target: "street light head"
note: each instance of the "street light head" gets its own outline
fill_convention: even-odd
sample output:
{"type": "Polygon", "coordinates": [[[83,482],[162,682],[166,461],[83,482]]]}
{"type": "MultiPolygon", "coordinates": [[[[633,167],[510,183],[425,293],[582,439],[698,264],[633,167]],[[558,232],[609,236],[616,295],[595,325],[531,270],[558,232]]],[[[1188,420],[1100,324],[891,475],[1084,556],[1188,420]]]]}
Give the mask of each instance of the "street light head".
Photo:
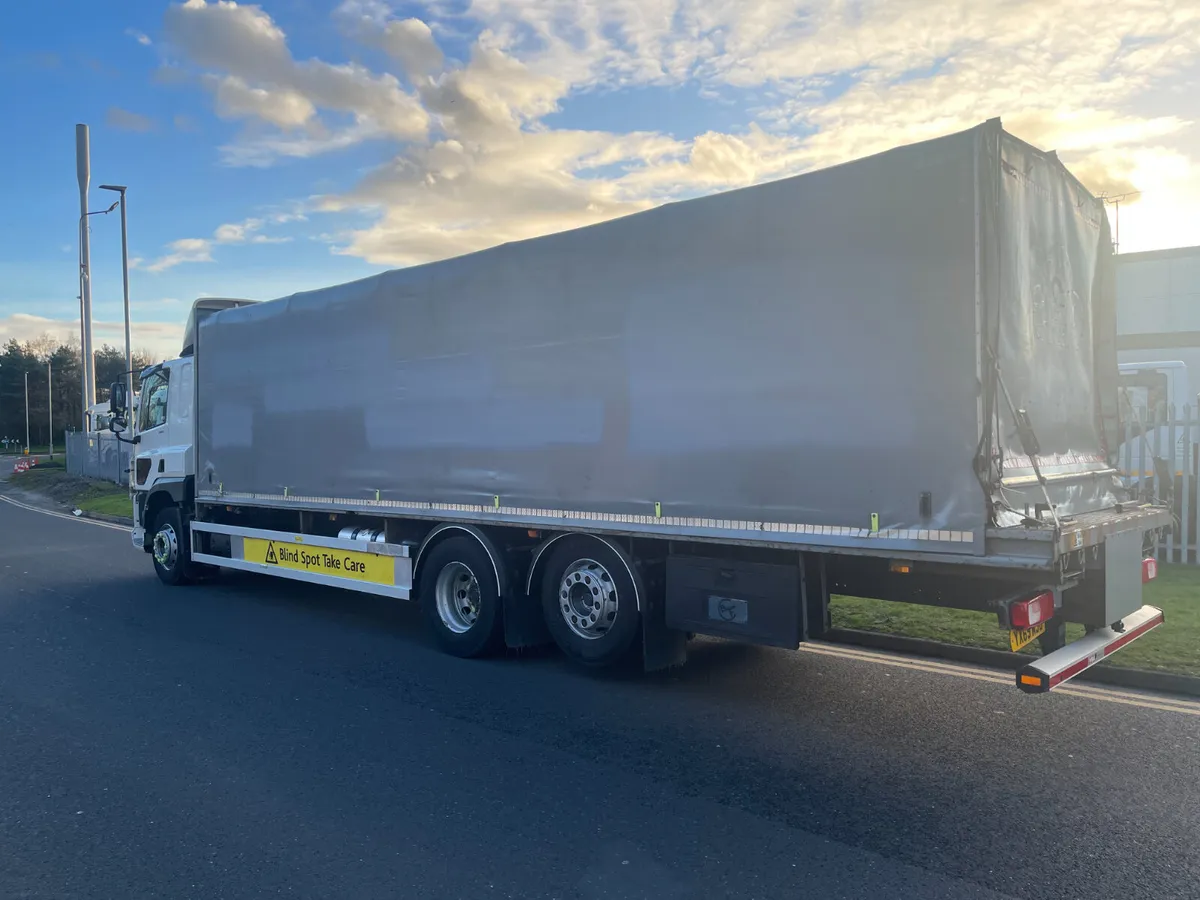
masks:
{"type": "Polygon", "coordinates": [[[119,206],[120,200],[113,202],[107,210],[105,210],[105,214],[110,213],[114,210],[119,206]]]}
{"type": "Polygon", "coordinates": [[[127,187],[122,185],[100,185],[99,189],[103,190],[114,191],[122,193],[127,190],[127,187]]]}

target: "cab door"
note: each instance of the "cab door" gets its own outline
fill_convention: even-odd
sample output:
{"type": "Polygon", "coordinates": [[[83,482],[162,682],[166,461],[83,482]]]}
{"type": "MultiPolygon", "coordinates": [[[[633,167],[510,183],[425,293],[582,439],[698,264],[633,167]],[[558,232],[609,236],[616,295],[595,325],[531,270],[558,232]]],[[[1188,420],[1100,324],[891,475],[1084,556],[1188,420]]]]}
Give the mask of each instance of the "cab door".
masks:
{"type": "Polygon", "coordinates": [[[136,487],[144,490],[163,480],[181,480],[190,473],[193,455],[192,444],[192,380],[193,364],[191,359],[175,360],[153,369],[144,376],[140,394],[137,418],[138,450],[134,466],[136,487]]]}

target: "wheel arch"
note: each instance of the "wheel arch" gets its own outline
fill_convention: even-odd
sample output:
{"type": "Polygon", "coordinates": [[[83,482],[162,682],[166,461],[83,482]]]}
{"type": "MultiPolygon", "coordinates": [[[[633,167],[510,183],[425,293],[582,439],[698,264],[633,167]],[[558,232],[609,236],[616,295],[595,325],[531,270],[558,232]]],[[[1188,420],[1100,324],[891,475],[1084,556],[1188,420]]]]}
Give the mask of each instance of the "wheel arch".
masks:
{"type": "Polygon", "coordinates": [[[533,584],[543,570],[546,551],[563,539],[574,537],[590,539],[598,542],[615,553],[626,570],[634,587],[635,605],[640,614],[643,610],[643,601],[644,587],[636,566],[630,554],[618,543],[607,537],[585,532],[562,532],[545,540],[534,550],[529,568],[525,586],[526,594],[533,597],[533,584]]]}
{"type": "Polygon", "coordinates": [[[502,598],[507,595],[508,581],[504,558],[491,539],[480,529],[472,525],[460,523],[442,523],[430,531],[423,539],[414,559],[412,577],[414,586],[419,582],[421,564],[427,552],[437,545],[453,536],[466,535],[474,539],[486,552],[492,565],[495,581],[499,594],[502,598]]]}
{"type": "Polygon", "coordinates": [[[171,479],[157,482],[146,498],[142,516],[142,526],[144,531],[143,549],[149,553],[152,547],[154,518],[162,508],[170,505],[183,506],[190,499],[189,484],[183,479],[171,479]]]}

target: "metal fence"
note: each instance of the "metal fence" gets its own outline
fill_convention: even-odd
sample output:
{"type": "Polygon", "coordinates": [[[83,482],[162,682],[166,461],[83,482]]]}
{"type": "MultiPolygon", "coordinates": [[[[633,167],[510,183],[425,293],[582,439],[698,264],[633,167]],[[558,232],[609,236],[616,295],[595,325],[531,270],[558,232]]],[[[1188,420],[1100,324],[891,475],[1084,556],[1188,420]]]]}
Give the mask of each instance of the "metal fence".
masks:
{"type": "Polygon", "coordinates": [[[107,480],[123,485],[128,484],[128,474],[130,466],[132,448],[130,444],[119,442],[114,434],[102,432],[85,433],[76,432],[66,434],[66,465],[68,473],[78,476],[107,480]]]}
{"type": "Polygon", "coordinates": [[[1158,557],[1161,561],[1191,564],[1198,564],[1197,531],[1197,475],[1200,471],[1200,410],[1185,405],[1181,410],[1161,405],[1156,411],[1135,410],[1124,425],[1124,440],[1119,449],[1118,459],[1126,484],[1141,496],[1157,498],[1171,504],[1176,523],[1163,534],[1158,547],[1158,557]]]}

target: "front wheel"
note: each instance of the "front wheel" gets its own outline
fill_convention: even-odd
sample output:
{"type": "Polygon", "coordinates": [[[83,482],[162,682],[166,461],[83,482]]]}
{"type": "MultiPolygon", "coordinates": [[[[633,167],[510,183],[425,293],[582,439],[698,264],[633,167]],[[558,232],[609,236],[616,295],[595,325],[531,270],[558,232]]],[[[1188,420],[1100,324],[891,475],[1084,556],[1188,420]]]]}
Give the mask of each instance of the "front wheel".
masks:
{"type": "Polygon", "coordinates": [[[176,506],[167,506],[160,510],[155,518],[152,542],[152,555],[156,572],[162,583],[172,586],[183,585],[191,580],[190,540],[184,528],[180,509],[176,506]]]}
{"type": "Polygon", "coordinates": [[[615,664],[625,657],[638,635],[640,621],[635,584],[623,557],[607,545],[592,538],[568,537],[555,544],[545,567],[542,588],[542,608],[547,628],[562,651],[574,661],[591,666],[600,667],[615,664]]]}
{"type": "Polygon", "coordinates": [[[503,618],[502,603],[491,558],[478,541],[465,535],[447,539],[433,547],[422,564],[419,578],[418,595],[427,620],[440,647],[451,655],[466,658],[484,655],[499,648],[503,639],[503,618]]]}

